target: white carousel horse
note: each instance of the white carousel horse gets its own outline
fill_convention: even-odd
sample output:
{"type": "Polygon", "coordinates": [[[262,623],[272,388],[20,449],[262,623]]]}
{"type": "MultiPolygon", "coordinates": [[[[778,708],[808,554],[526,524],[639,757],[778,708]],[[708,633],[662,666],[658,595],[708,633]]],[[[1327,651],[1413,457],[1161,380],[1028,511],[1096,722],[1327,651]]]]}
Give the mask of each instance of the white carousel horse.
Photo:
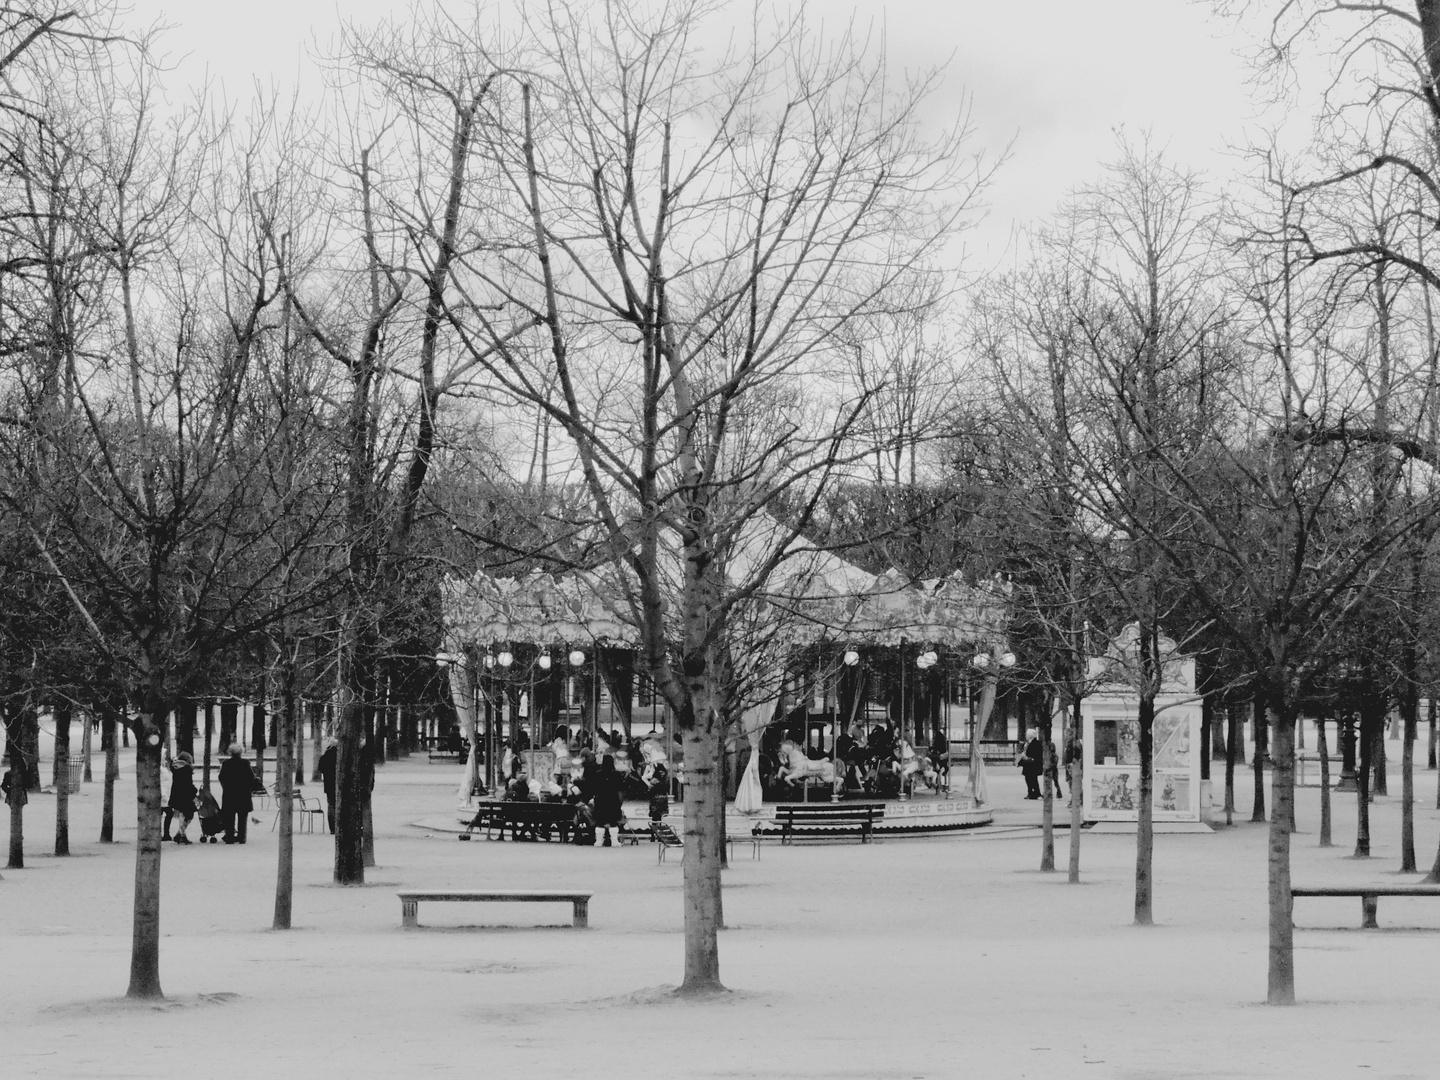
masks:
{"type": "Polygon", "coordinates": [[[655,781],[657,766],[665,769],[668,775],[670,764],[662,740],[657,737],[651,736],[643,740],[640,744],[641,762],[640,775],[648,787],[652,787],[655,781]]]}
{"type": "Polygon", "coordinates": [[[910,742],[902,738],[899,742],[897,756],[902,783],[911,785],[912,791],[914,783],[918,780],[936,792],[940,792],[940,779],[938,771],[927,753],[917,752],[910,742]]]}
{"type": "Polygon", "coordinates": [[[784,781],[792,785],[814,780],[833,785],[835,778],[834,763],[827,759],[814,760],[807,757],[803,749],[797,744],[787,739],[781,743],[779,750],[782,761],[775,776],[777,782],[784,781]]]}

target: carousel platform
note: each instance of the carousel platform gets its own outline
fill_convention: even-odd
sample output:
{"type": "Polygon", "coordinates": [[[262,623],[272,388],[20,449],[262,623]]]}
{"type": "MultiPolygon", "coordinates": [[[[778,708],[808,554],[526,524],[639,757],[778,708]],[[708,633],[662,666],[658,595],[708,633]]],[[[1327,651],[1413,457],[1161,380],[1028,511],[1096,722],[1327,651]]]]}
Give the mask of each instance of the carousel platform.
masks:
{"type": "MultiPolygon", "coordinates": [[[[950,832],[987,826],[993,824],[994,816],[991,807],[977,808],[968,797],[957,796],[949,799],[934,795],[900,799],[856,798],[850,801],[885,804],[885,817],[873,826],[873,834],[878,837],[916,835],[950,832]]],[[[782,803],[766,803],[754,813],[742,813],[731,807],[727,808],[727,831],[732,835],[746,835],[757,822],[775,819],[777,807],[788,805],[807,805],[806,801],[798,799],[782,803]]],[[[819,805],[823,800],[811,798],[808,805],[819,805]]]]}

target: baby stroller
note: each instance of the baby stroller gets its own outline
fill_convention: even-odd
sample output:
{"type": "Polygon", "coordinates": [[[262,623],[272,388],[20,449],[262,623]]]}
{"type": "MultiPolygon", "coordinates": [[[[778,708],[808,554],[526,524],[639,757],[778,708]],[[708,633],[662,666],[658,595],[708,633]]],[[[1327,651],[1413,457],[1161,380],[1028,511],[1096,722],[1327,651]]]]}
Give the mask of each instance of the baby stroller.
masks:
{"type": "Polygon", "coordinates": [[[206,789],[197,794],[197,812],[201,833],[201,843],[209,842],[213,844],[218,842],[218,834],[224,832],[224,819],[219,806],[212,794],[206,789]]]}

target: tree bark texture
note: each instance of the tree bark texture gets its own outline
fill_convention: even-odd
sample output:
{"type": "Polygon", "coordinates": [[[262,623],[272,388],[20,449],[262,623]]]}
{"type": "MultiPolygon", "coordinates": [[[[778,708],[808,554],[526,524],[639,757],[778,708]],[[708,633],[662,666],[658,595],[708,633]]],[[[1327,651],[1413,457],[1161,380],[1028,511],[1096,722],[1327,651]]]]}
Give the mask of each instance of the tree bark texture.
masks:
{"type": "Polygon", "coordinates": [[[1254,796],[1251,823],[1263,823],[1266,819],[1266,810],[1264,788],[1264,766],[1266,759],[1270,756],[1265,709],[1263,702],[1257,699],[1253,704],[1254,749],[1253,758],[1254,784],[1254,796]]]}
{"type": "Polygon", "coordinates": [[[1359,740],[1360,762],[1356,771],[1357,783],[1356,789],[1357,803],[1357,835],[1354,857],[1365,858],[1370,856],[1370,822],[1369,807],[1371,799],[1370,785],[1373,742],[1371,730],[1376,718],[1368,704],[1361,709],[1360,722],[1361,731],[1359,740]]]}
{"type": "Polygon", "coordinates": [[[1290,1005],[1295,1001],[1290,853],[1294,795],[1293,716],[1287,711],[1271,713],[1273,721],[1272,814],[1269,830],[1268,857],[1269,955],[1267,1002],[1273,1005],[1290,1005]]]}
{"type": "MultiPolygon", "coordinates": [[[[1083,801],[1084,763],[1080,755],[1075,755],[1068,770],[1071,799],[1068,874],[1068,883],[1077,885],[1080,881],[1081,838],[1083,819],[1083,801]]],[[[1071,706],[1072,740],[1079,740],[1081,730],[1080,700],[1077,695],[1071,706]]],[[[1081,754],[1086,749],[1081,745],[1081,754]]]]}
{"type": "Polygon", "coordinates": [[[714,812],[717,802],[721,802],[719,761],[720,741],[717,722],[701,702],[695,727],[683,733],[685,779],[683,885],[685,954],[684,979],[679,991],[684,994],[705,994],[725,989],[720,981],[718,949],[720,874],[718,815],[714,812]]]}
{"type": "Polygon", "coordinates": [[[1226,740],[1224,808],[1227,826],[1233,825],[1235,809],[1235,769],[1239,744],[1239,734],[1238,705],[1231,701],[1226,708],[1226,740]]]}
{"type": "Polygon", "coordinates": [[[1333,846],[1332,833],[1332,812],[1330,786],[1330,765],[1326,726],[1326,720],[1322,717],[1317,725],[1317,741],[1319,760],[1321,789],[1320,794],[1320,817],[1319,846],[1323,848],[1333,846]]]}
{"type": "Polygon", "coordinates": [[[69,857],[69,747],[72,711],[69,701],[56,704],[52,713],[55,732],[55,763],[57,778],[55,789],[56,797],[56,816],[54,846],[54,854],[58,857],[69,857]]]}
{"type": "Polygon", "coordinates": [[[1401,838],[1402,854],[1401,873],[1417,873],[1414,820],[1414,742],[1416,725],[1415,716],[1406,716],[1402,750],[1402,829],[1401,838]]]}
{"type": "Polygon", "coordinates": [[[1140,926],[1153,926],[1153,753],[1154,697],[1148,692],[1141,694],[1138,709],[1139,781],[1137,795],[1137,820],[1134,924],[1140,926]]]}
{"type": "Polygon", "coordinates": [[[1042,847],[1040,867],[1042,872],[1053,872],[1055,868],[1054,823],[1054,786],[1051,773],[1056,769],[1053,753],[1053,726],[1052,715],[1048,710],[1041,721],[1042,759],[1042,847]]]}
{"type": "Polygon", "coordinates": [[[281,695],[276,770],[276,802],[278,818],[277,871],[275,900],[272,929],[289,930],[292,925],[293,881],[293,817],[292,810],[295,779],[294,753],[296,720],[295,679],[294,666],[283,643],[280,682],[281,695]]]}
{"type": "Polygon", "coordinates": [[[149,711],[136,735],[137,823],[131,965],[127,997],[142,999],[163,998],[159,971],[161,843],[161,760],[168,706],[156,706],[149,711]]]}
{"type": "Polygon", "coordinates": [[[104,785],[102,803],[101,843],[114,843],[114,817],[115,787],[120,768],[116,718],[107,706],[102,713],[101,726],[101,744],[105,762],[104,771],[104,785]]]}

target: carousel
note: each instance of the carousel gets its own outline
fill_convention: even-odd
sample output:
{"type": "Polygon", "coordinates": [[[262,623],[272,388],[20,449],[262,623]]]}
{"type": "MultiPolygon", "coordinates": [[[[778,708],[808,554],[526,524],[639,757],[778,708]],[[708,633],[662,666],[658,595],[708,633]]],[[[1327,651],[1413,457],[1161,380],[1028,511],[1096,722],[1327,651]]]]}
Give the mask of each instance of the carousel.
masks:
{"type": "MultiPolygon", "coordinates": [[[[760,617],[773,624],[766,649],[747,674],[750,701],[735,725],[725,753],[731,834],[739,835],[786,803],[863,800],[885,807],[876,833],[936,832],[990,824],[982,756],[968,753],[995,700],[995,675],[977,677],[976,656],[1003,655],[1007,602],[1002,582],[968,584],[959,577],[909,582],[895,571],[873,576],[831,555],[814,553],[759,603],[760,617]]],[[[509,578],[478,574],[444,582],[443,608],[452,695],[468,753],[457,793],[459,821],[470,822],[479,800],[497,798],[520,780],[539,801],[571,798],[583,762],[609,755],[622,775],[627,817],[642,820],[684,796],[684,774],[673,716],[637,664],[638,636],[619,595],[600,576],[580,573],[558,576],[537,572],[509,578]]]]}

